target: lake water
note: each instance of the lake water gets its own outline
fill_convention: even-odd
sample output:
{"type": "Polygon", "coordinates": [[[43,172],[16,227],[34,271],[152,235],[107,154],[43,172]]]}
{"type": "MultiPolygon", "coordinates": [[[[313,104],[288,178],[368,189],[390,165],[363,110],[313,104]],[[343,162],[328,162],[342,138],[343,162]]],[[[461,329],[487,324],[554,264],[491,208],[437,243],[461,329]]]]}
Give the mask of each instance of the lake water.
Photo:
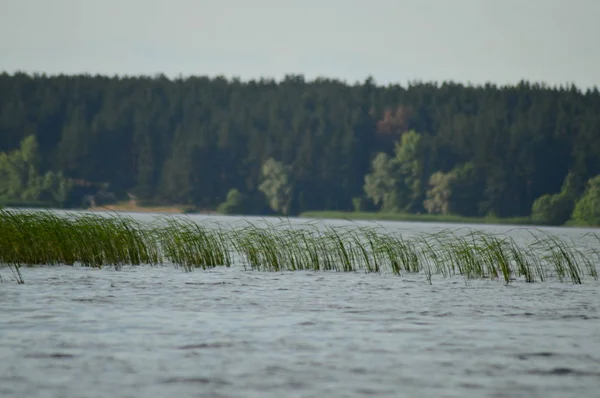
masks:
{"type": "MultiPolygon", "coordinates": [[[[431,286],[422,275],[397,276],[359,273],[291,272],[274,273],[247,271],[237,266],[188,273],[166,266],[95,270],[78,267],[45,267],[22,270],[26,285],[16,285],[7,269],[0,269],[0,388],[1,397],[466,397],[598,397],[600,393],[600,282],[587,278],[582,285],[554,282],[529,284],[517,281],[507,286],[501,281],[434,278],[431,286]]],[[[466,226],[383,222],[384,227],[412,233],[461,228],[466,226]]],[[[523,230],[505,226],[468,226],[475,229],[526,237],[523,230]]],[[[584,230],[552,229],[552,233],[578,237],[584,230]]],[[[240,219],[219,217],[219,221],[233,223],[240,219]]],[[[345,221],[330,222],[336,225],[348,225],[345,221]]],[[[215,218],[197,216],[198,221],[215,218]]],[[[142,221],[149,215],[136,215],[142,221]]]]}

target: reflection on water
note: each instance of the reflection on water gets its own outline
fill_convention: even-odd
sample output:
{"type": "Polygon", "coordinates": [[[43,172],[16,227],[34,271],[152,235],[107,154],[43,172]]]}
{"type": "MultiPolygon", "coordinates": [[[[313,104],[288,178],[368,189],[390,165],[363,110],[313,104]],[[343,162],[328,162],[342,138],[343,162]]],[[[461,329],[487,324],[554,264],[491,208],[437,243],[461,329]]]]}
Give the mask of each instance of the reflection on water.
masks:
{"type": "MultiPolygon", "coordinates": [[[[5,270],[0,271],[4,279],[0,291],[0,396],[5,397],[343,397],[365,396],[474,397],[597,397],[600,384],[600,285],[592,280],[582,285],[549,282],[533,284],[519,282],[506,286],[500,281],[467,281],[460,277],[445,279],[438,276],[430,286],[423,276],[394,276],[371,274],[294,272],[262,273],[233,268],[187,273],[168,267],[91,270],[77,267],[23,269],[26,285],[16,285],[5,270]]],[[[398,223],[397,227],[419,232],[447,226],[398,223]]],[[[500,233],[511,227],[496,227],[500,233]]]]}

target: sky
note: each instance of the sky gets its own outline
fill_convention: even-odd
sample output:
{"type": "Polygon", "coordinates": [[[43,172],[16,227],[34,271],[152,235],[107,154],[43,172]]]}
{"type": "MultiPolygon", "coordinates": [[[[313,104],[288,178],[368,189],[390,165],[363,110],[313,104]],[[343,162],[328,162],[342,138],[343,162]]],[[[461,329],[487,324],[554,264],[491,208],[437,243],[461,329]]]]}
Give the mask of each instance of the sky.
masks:
{"type": "Polygon", "coordinates": [[[327,77],[354,83],[372,76],[378,84],[405,83],[412,81],[512,84],[525,80],[553,85],[574,84],[581,88],[600,86],[600,24],[600,1],[596,0],[222,0],[0,0],[0,71],[56,74],[151,75],[161,73],[170,77],[196,75],[238,77],[244,80],[262,77],[280,79],[287,74],[302,74],[308,79],[327,77]]]}

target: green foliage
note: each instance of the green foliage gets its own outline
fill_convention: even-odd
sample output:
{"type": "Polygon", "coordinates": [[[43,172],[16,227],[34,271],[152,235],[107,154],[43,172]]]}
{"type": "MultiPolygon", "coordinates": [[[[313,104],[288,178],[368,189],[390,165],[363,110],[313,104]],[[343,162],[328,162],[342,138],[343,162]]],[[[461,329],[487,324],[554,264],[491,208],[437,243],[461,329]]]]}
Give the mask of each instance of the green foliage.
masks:
{"type": "Polygon", "coordinates": [[[250,212],[249,205],[249,200],[247,196],[236,189],[231,189],[227,195],[226,201],[221,204],[217,209],[218,212],[224,214],[244,214],[250,212]]]}
{"type": "Polygon", "coordinates": [[[21,143],[20,154],[22,159],[24,163],[31,166],[36,170],[39,165],[39,147],[35,136],[31,135],[23,139],[21,143]]]}
{"type": "Polygon", "coordinates": [[[478,178],[474,164],[471,162],[454,167],[450,172],[446,173],[439,171],[431,175],[429,182],[429,188],[426,194],[426,199],[423,204],[428,213],[433,214],[443,214],[441,215],[455,214],[463,216],[476,216],[476,210],[470,205],[473,197],[478,197],[478,178]]]}
{"type": "Polygon", "coordinates": [[[420,210],[423,195],[424,149],[421,135],[413,130],[403,134],[399,143],[396,143],[395,150],[396,156],[393,163],[396,163],[401,184],[404,190],[399,192],[400,201],[399,206],[402,210],[410,212],[415,212],[420,210]]]}
{"type": "Polygon", "coordinates": [[[28,136],[22,141],[20,149],[7,153],[0,153],[0,200],[7,202],[15,201],[32,202],[44,202],[56,206],[62,207],[67,200],[73,184],[60,172],[47,171],[43,176],[39,174],[40,157],[38,144],[34,136],[28,136]]]}
{"type": "Polygon", "coordinates": [[[424,202],[424,208],[431,214],[440,214],[445,215],[450,214],[450,200],[452,193],[451,184],[451,180],[453,176],[451,173],[445,173],[438,171],[431,175],[429,182],[430,189],[428,189],[426,196],[428,197],[424,202]]]}
{"type": "Polygon", "coordinates": [[[264,164],[262,168],[262,181],[258,188],[265,196],[272,210],[283,215],[289,215],[289,210],[292,198],[293,185],[292,176],[292,171],[291,167],[286,165],[271,158],[269,158],[264,164]]]}
{"type": "MultiPolygon", "coordinates": [[[[509,86],[418,83],[407,86],[376,86],[371,79],[352,85],[330,79],[307,80],[300,76],[287,76],[280,82],[264,79],[246,82],[200,76],[172,79],[163,77],[40,76],[0,74],[0,153],[0,199],[28,197],[51,197],[63,195],[36,193],[44,184],[32,181],[50,171],[76,184],[67,203],[82,203],[81,196],[94,194],[96,187],[106,184],[121,199],[129,192],[144,200],[213,209],[225,201],[231,187],[254,198],[263,179],[262,167],[270,157],[290,166],[292,192],[288,212],[293,214],[309,210],[353,210],[352,198],[365,195],[371,204],[377,201],[379,210],[422,213],[432,175],[439,171],[446,173],[471,162],[477,175],[465,189],[453,186],[446,211],[474,215],[495,214],[501,217],[529,217],[535,199],[558,192],[568,171],[573,172],[574,201],[582,194],[584,181],[600,173],[600,112],[600,91],[583,92],[573,87],[550,87],[524,82],[509,86]],[[372,167],[378,153],[386,153],[393,166],[390,172],[372,167]],[[38,141],[23,141],[34,134],[38,141]]],[[[450,179],[455,184],[467,178],[450,179]]]]}
{"type": "Polygon", "coordinates": [[[572,200],[561,194],[545,194],[534,201],[532,208],[532,213],[531,217],[534,222],[541,224],[558,225],[562,225],[570,218],[573,208],[573,204],[572,200]]]}
{"type": "Polygon", "coordinates": [[[560,193],[556,194],[545,194],[536,199],[533,204],[531,214],[532,221],[542,224],[557,225],[562,225],[571,218],[580,189],[579,179],[575,173],[571,172],[565,178],[560,193]]]}
{"type": "Polygon", "coordinates": [[[380,207],[383,211],[394,211],[398,210],[398,189],[399,177],[393,160],[386,153],[378,153],[372,161],[372,172],[365,176],[365,182],[364,189],[366,196],[372,200],[375,205],[380,207]]]}
{"type": "Polygon", "coordinates": [[[352,200],[353,206],[353,210],[356,212],[360,212],[365,210],[365,206],[364,199],[361,197],[354,197],[352,200]]]}
{"type": "Polygon", "coordinates": [[[579,224],[596,226],[600,226],[600,175],[598,175],[588,180],[585,191],[581,198],[576,203],[572,218],[576,222],[579,224]]]}
{"type": "Polygon", "coordinates": [[[575,202],[585,188],[583,182],[578,174],[574,172],[569,172],[565,178],[561,188],[561,195],[575,202]]]}
{"type": "Polygon", "coordinates": [[[395,156],[391,159],[387,154],[380,152],[374,157],[371,167],[372,172],[365,177],[364,191],[367,197],[371,199],[375,205],[380,206],[381,210],[386,212],[393,211],[405,211],[412,212],[417,211],[421,208],[420,201],[422,195],[423,163],[423,151],[421,135],[412,130],[402,134],[400,141],[395,144],[395,156]]]}

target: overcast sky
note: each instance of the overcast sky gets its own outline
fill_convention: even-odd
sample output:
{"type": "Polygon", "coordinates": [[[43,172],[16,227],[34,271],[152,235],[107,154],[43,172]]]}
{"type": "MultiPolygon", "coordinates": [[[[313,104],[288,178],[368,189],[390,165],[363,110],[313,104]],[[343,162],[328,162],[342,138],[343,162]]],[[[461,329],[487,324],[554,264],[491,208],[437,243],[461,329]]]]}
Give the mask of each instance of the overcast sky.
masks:
{"type": "Polygon", "coordinates": [[[119,74],[214,75],[237,76],[243,78],[274,77],[278,79],[287,74],[303,74],[308,78],[319,76],[335,77],[352,83],[372,75],[379,84],[394,82],[405,83],[410,80],[513,83],[523,79],[551,84],[574,83],[582,88],[600,86],[600,0],[255,0],[0,0],[0,70],[9,72],[84,73],[119,74]]]}

